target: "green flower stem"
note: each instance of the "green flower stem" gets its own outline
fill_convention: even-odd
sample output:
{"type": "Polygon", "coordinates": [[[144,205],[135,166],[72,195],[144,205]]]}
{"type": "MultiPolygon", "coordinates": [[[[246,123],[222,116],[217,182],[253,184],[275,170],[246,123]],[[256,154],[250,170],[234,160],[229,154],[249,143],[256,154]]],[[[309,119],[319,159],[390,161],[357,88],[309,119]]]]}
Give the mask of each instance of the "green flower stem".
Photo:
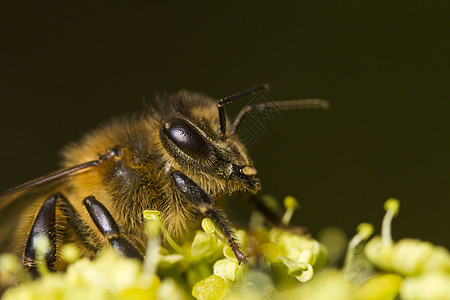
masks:
{"type": "Polygon", "coordinates": [[[344,272],[348,272],[352,269],[353,262],[358,251],[357,249],[366,241],[368,240],[373,233],[374,229],[373,225],[368,223],[361,223],[357,229],[357,233],[350,241],[347,250],[347,252],[343,269],[344,272]]]}
{"type": "Polygon", "coordinates": [[[387,246],[392,246],[393,242],[392,240],[391,229],[391,224],[394,217],[398,214],[399,207],[399,203],[398,199],[390,198],[385,203],[384,207],[386,211],[386,213],[383,219],[382,224],[382,233],[381,231],[382,239],[383,243],[387,246]]]}
{"type": "Polygon", "coordinates": [[[144,212],[144,218],[152,222],[155,222],[159,228],[160,231],[164,234],[165,238],[170,246],[178,253],[181,254],[183,250],[182,249],[177,243],[173,240],[161,221],[160,216],[160,211],[146,210],[144,212]]]}
{"type": "Polygon", "coordinates": [[[168,243],[177,253],[181,254],[183,251],[181,247],[173,240],[164,226],[161,226],[161,230],[163,233],[168,243]]]}
{"type": "Polygon", "coordinates": [[[286,209],[281,221],[283,225],[288,225],[290,222],[295,210],[299,208],[300,206],[298,202],[294,197],[290,196],[286,196],[284,200],[284,205],[286,209]]]}

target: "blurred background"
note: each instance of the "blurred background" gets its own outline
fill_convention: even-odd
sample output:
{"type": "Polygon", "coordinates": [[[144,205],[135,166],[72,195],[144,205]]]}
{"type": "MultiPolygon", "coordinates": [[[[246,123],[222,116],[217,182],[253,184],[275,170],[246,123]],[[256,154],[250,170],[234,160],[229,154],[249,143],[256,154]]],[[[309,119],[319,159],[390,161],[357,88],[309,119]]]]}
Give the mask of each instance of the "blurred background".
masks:
{"type": "MultiPolygon", "coordinates": [[[[92,5],[20,4],[3,8],[0,13],[1,47],[0,89],[2,108],[0,112],[1,160],[0,191],[57,169],[60,148],[112,117],[142,110],[144,98],[150,101],[156,92],[174,92],[184,88],[220,98],[260,83],[270,83],[272,99],[321,98],[332,103],[329,111],[306,110],[286,113],[280,118],[267,123],[266,130],[250,149],[263,184],[263,193],[273,195],[281,201],[285,195],[296,196],[302,206],[295,216],[295,224],[307,226],[314,234],[328,225],[340,226],[351,236],[360,222],[371,222],[380,230],[384,201],[394,196],[401,201],[400,213],[393,223],[393,238],[414,237],[449,247],[450,147],[449,23],[448,19],[449,1],[410,1],[399,3],[388,1],[302,1],[275,5],[253,1],[232,6],[217,2],[181,3],[175,6],[159,3],[135,5],[96,6],[92,5]]],[[[250,96],[226,108],[229,116],[235,116],[244,105],[252,100],[250,96]]],[[[229,213],[235,218],[236,210],[229,213]]]]}

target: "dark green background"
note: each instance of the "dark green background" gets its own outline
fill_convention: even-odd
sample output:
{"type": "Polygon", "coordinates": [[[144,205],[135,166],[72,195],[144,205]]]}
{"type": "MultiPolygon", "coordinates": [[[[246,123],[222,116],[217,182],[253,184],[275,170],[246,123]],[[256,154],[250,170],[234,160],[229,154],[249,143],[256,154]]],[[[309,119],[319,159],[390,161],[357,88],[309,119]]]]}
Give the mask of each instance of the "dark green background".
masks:
{"type": "MultiPolygon", "coordinates": [[[[360,222],[373,222],[379,231],[385,199],[397,196],[401,201],[400,216],[394,221],[393,238],[416,237],[449,246],[450,153],[449,40],[448,1],[316,1],[269,4],[253,1],[233,6],[208,2],[172,6],[164,4],[100,6],[74,4],[70,7],[47,3],[2,7],[0,19],[1,31],[1,56],[0,81],[1,191],[58,168],[58,152],[68,142],[79,139],[84,133],[113,116],[141,110],[143,98],[151,99],[155,92],[174,91],[184,88],[205,93],[218,98],[260,83],[269,83],[272,88],[270,94],[275,100],[315,97],[329,100],[332,106],[328,112],[318,111],[290,112],[267,125],[267,133],[250,148],[263,183],[263,192],[279,197],[290,194],[301,200],[302,208],[296,215],[296,223],[308,226],[313,233],[330,224],[342,227],[351,235],[360,222]]],[[[230,115],[235,115],[250,98],[227,108],[230,115]]]]}

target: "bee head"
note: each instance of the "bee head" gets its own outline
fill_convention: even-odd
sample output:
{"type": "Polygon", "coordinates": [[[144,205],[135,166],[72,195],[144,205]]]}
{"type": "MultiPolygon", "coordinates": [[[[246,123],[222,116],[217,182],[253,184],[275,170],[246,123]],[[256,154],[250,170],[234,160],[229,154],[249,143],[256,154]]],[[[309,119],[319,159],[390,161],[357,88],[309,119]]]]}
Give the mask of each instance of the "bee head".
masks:
{"type": "Polygon", "coordinates": [[[194,174],[201,174],[213,179],[230,181],[240,190],[246,190],[255,193],[259,191],[261,187],[259,181],[256,177],[256,170],[248,156],[246,148],[234,137],[222,138],[217,130],[214,130],[214,122],[208,119],[200,120],[178,116],[165,121],[160,128],[159,136],[163,146],[173,160],[183,169],[194,174]]]}

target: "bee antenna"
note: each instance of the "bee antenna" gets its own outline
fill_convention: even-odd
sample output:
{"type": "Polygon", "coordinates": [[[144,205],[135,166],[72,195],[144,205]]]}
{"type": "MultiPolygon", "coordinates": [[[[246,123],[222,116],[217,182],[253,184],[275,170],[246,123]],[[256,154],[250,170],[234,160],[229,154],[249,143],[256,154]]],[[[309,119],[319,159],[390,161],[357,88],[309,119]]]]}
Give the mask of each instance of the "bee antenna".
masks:
{"type": "Polygon", "coordinates": [[[226,119],[225,115],[224,106],[226,104],[228,104],[239,98],[255,93],[262,90],[267,91],[269,90],[269,86],[265,84],[263,85],[256,86],[240,92],[234,94],[221,99],[218,102],[218,108],[220,127],[220,134],[223,139],[225,137],[226,129],[226,119]]]}
{"type": "Polygon", "coordinates": [[[231,127],[231,133],[234,134],[237,130],[238,126],[241,124],[244,117],[254,110],[258,111],[269,110],[286,111],[290,110],[309,109],[320,109],[327,110],[330,105],[328,101],[320,99],[300,99],[296,100],[289,100],[273,102],[262,103],[249,105],[244,107],[239,113],[235,119],[231,127]]]}

